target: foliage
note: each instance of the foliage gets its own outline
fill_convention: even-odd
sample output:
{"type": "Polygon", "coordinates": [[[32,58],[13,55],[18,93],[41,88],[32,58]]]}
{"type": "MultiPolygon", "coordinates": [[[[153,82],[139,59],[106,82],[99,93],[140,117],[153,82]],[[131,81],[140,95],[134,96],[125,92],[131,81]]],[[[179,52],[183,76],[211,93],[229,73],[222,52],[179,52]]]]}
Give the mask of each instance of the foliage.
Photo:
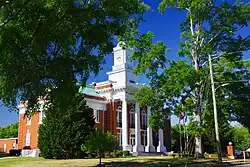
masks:
{"type": "Polygon", "coordinates": [[[250,137],[249,130],[247,128],[243,127],[234,127],[232,130],[233,135],[233,139],[232,139],[234,147],[235,147],[235,149],[241,150],[245,150],[249,148],[250,148],[250,137]]]}
{"type": "Polygon", "coordinates": [[[76,93],[75,90],[77,81],[84,85],[90,73],[97,74],[103,61],[104,56],[112,52],[115,42],[115,37],[118,37],[126,32],[130,32],[137,28],[139,23],[143,20],[143,13],[148,10],[148,6],[137,0],[115,1],[117,0],[104,0],[100,1],[94,0],[90,1],[82,0],[23,0],[14,1],[14,0],[1,2],[0,23],[0,98],[6,106],[16,109],[16,99],[28,101],[30,111],[36,110],[36,101],[38,97],[47,97],[48,94],[54,101],[47,100],[48,103],[54,103],[59,102],[67,106],[76,93]]]}
{"type": "Polygon", "coordinates": [[[116,149],[117,149],[117,140],[115,136],[114,136],[109,132],[108,132],[105,134],[102,129],[97,129],[96,131],[91,134],[88,138],[88,139],[82,146],[82,151],[86,151],[89,153],[95,153],[99,156],[100,160],[99,163],[101,166],[101,159],[104,154],[108,152],[110,153],[116,149]]]}
{"type": "MultiPolygon", "coordinates": [[[[151,94],[143,94],[145,88],[139,91],[138,95],[145,96],[136,99],[144,104],[151,99],[163,108],[167,108],[177,114],[183,109],[182,106],[186,109],[186,114],[196,114],[193,118],[199,127],[196,132],[196,154],[203,154],[200,129],[205,124],[212,121],[210,116],[205,119],[206,116],[213,114],[211,109],[212,103],[211,88],[209,76],[208,61],[208,54],[213,57],[215,76],[215,82],[232,83],[230,86],[221,88],[216,92],[218,99],[218,113],[223,113],[223,119],[229,120],[234,118],[240,122],[247,124],[249,107],[249,92],[249,85],[239,82],[233,82],[245,79],[249,73],[242,60],[242,52],[250,49],[250,38],[239,35],[239,32],[242,28],[247,27],[250,20],[250,8],[249,4],[238,1],[234,4],[229,3],[225,1],[219,2],[212,0],[194,0],[190,1],[182,0],[177,1],[169,0],[162,0],[159,6],[159,10],[161,13],[170,8],[174,8],[187,13],[186,18],[181,24],[181,35],[179,57],[184,59],[177,61],[171,61],[165,56],[168,50],[162,41],[153,44],[153,34],[149,32],[141,37],[137,31],[135,34],[125,34],[124,39],[127,39],[127,45],[132,46],[136,48],[131,58],[138,60],[138,64],[135,69],[135,73],[145,73],[150,80],[151,94]],[[156,95],[157,101],[152,97],[147,97],[152,94],[156,95]],[[243,91],[248,95],[242,96],[243,91]],[[141,39],[137,40],[138,35],[141,39]],[[242,119],[244,114],[244,120],[242,119]]],[[[153,122],[159,124],[163,123],[158,118],[166,119],[165,113],[170,114],[156,107],[152,107],[152,119],[157,118],[153,122]]]]}
{"type": "Polygon", "coordinates": [[[52,158],[60,159],[69,158],[79,158],[84,154],[81,150],[81,144],[85,142],[88,136],[94,129],[94,125],[93,110],[87,107],[82,95],[78,95],[71,101],[71,105],[66,108],[62,108],[55,105],[44,111],[46,116],[42,124],[39,129],[38,146],[41,152],[42,157],[51,159],[52,158]]]}
{"type": "Polygon", "coordinates": [[[14,138],[18,137],[18,123],[14,123],[16,124],[12,124],[5,127],[1,127],[0,130],[0,139],[3,138],[14,138]]]}

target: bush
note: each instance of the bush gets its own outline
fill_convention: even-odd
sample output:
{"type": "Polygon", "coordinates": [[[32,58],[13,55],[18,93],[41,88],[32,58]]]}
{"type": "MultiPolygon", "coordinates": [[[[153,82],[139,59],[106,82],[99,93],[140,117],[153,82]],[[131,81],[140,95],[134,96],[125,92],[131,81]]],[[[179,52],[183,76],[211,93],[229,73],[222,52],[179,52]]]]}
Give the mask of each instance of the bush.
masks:
{"type": "Polygon", "coordinates": [[[9,152],[9,156],[20,156],[21,155],[21,151],[23,150],[19,149],[18,150],[16,149],[11,149],[9,152]]]}
{"type": "Polygon", "coordinates": [[[43,122],[39,129],[38,146],[41,152],[41,156],[45,158],[51,159],[52,158],[59,159],[80,158],[85,155],[81,150],[81,145],[86,141],[87,137],[90,133],[94,131],[94,127],[93,110],[87,107],[85,102],[82,97],[82,95],[79,95],[71,102],[69,106],[65,106],[65,108],[60,107],[60,105],[54,105],[44,112],[46,116],[43,122]]]}
{"type": "Polygon", "coordinates": [[[123,151],[121,152],[123,157],[127,157],[132,156],[130,152],[128,151],[123,151]]]}

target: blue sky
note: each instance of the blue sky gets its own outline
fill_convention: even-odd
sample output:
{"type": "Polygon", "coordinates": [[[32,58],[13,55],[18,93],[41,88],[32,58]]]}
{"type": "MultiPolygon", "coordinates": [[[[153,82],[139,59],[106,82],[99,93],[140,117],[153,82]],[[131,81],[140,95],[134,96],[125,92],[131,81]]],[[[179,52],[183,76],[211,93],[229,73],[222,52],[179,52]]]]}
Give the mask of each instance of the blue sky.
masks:
{"type": "MultiPolygon", "coordinates": [[[[171,9],[167,11],[162,15],[157,11],[157,7],[159,0],[145,0],[145,3],[150,5],[154,11],[149,13],[145,14],[145,18],[146,22],[139,27],[142,32],[151,31],[155,34],[155,41],[162,40],[167,46],[167,47],[171,49],[170,53],[168,54],[168,58],[177,60],[178,58],[177,54],[179,46],[180,32],[180,22],[185,18],[185,13],[177,10],[171,9]]],[[[9,124],[14,123],[18,121],[18,117],[17,113],[13,112],[9,112],[6,107],[0,106],[0,127],[5,126],[9,124]]],[[[98,76],[91,76],[88,82],[93,82],[93,81],[97,82],[107,80],[106,72],[111,71],[113,63],[113,55],[107,55],[106,60],[107,64],[103,65],[103,69],[98,76]]],[[[249,35],[250,27],[248,27],[241,31],[241,34],[244,36],[249,35]]],[[[245,53],[245,58],[250,59],[250,52],[245,53]]],[[[142,76],[140,82],[147,82],[147,80],[142,76]]],[[[175,123],[177,122],[177,118],[175,117],[172,122],[175,123]]]]}

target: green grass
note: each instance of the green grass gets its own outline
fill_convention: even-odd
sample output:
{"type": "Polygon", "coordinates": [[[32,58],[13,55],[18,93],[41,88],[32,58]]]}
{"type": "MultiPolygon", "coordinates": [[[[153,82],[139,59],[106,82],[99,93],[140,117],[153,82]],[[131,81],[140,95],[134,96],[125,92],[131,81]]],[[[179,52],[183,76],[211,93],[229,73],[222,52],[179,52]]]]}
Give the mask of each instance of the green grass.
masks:
{"type": "MultiPolygon", "coordinates": [[[[48,160],[41,158],[0,158],[0,166],[3,167],[75,167],[92,166],[96,166],[100,160],[96,159],[85,159],[63,160],[48,160]]],[[[170,157],[132,157],[130,158],[114,158],[110,159],[105,157],[102,161],[105,166],[124,167],[130,167],[134,166],[145,167],[153,166],[157,167],[162,166],[166,166],[169,164],[183,164],[188,160],[184,158],[174,158],[174,159],[170,157]]],[[[201,160],[189,159],[189,162],[202,161],[208,161],[206,160],[201,160]]]]}
{"type": "MultiPolygon", "coordinates": [[[[217,166],[213,163],[210,163],[208,159],[201,159],[195,160],[197,159],[175,158],[169,157],[163,156],[165,157],[141,157],[119,158],[104,158],[102,161],[105,166],[120,167],[152,167],[161,167],[166,166],[169,164],[174,165],[180,164],[184,164],[188,161],[189,163],[198,162],[205,162],[205,164],[188,165],[191,166],[204,167],[213,166],[217,166]]],[[[96,166],[100,160],[96,159],[84,159],[62,160],[49,160],[41,158],[0,158],[0,167],[80,167],[89,166],[87,167],[96,166]]]]}

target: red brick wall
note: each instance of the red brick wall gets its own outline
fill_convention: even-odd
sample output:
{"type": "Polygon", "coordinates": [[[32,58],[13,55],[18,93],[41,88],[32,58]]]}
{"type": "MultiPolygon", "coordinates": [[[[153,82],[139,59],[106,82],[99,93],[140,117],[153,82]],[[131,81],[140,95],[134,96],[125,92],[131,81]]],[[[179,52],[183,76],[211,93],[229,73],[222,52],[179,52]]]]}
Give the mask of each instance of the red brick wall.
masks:
{"type": "Polygon", "coordinates": [[[28,131],[29,130],[31,136],[30,137],[30,145],[31,149],[38,149],[37,145],[38,139],[38,129],[40,124],[39,123],[39,113],[37,113],[33,115],[31,119],[31,124],[29,125],[27,125],[27,117],[23,115],[25,114],[20,114],[19,127],[18,141],[19,141],[18,147],[19,149],[23,149],[26,145],[26,134],[28,131]]]}
{"type": "Polygon", "coordinates": [[[4,146],[6,143],[6,152],[9,153],[9,150],[13,149],[13,144],[15,143],[16,144],[15,148],[18,148],[17,139],[0,139],[0,152],[4,152],[4,146]]]}

